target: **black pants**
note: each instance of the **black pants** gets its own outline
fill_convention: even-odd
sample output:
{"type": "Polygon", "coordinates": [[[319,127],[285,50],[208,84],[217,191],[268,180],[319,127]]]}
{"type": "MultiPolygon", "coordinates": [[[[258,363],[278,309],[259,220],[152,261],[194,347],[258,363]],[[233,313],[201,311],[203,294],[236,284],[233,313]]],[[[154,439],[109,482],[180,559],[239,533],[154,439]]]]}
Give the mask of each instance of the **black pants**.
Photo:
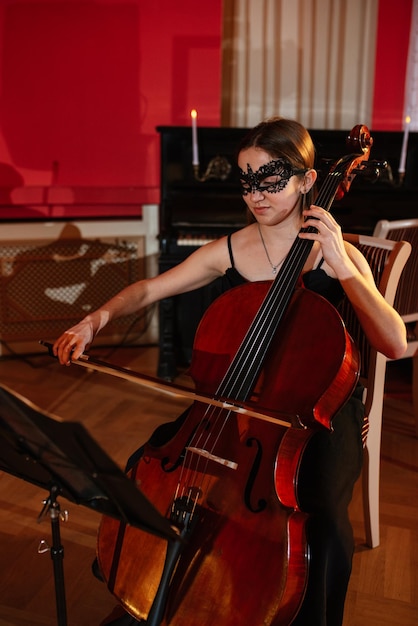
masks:
{"type": "Polygon", "coordinates": [[[348,514],[348,506],[351,500],[354,485],[360,475],[363,458],[361,431],[364,415],[364,408],[361,401],[362,389],[359,387],[348,402],[333,420],[333,432],[320,431],[313,436],[303,457],[298,485],[298,492],[301,508],[311,514],[307,526],[307,534],[310,551],[310,565],[307,592],[299,612],[291,626],[342,626],[345,598],[351,573],[354,548],[353,532],[348,514]]]}

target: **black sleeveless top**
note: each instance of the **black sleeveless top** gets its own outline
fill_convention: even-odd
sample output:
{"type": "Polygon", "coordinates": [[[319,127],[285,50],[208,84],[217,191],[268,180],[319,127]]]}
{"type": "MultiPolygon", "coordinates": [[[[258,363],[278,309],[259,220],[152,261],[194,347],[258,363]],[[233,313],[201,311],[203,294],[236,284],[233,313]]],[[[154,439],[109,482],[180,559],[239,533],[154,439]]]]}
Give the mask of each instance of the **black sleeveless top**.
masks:
{"type": "MultiPolygon", "coordinates": [[[[343,297],[344,293],[340,283],[337,279],[330,277],[321,267],[324,260],[323,257],[317,267],[303,274],[302,277],[303,286],[317,293],[327,299],[333,306],[337,307],[343,297]]],[[[227,269],[224,275],[214,281],[211,286],[211,301],[226,291],[234,287],[244,284],[248,282],[236,269],[232,250],[231,235],[229,235],[227,240],[230,259],[231,263],[231,267],[227,269]]]]}

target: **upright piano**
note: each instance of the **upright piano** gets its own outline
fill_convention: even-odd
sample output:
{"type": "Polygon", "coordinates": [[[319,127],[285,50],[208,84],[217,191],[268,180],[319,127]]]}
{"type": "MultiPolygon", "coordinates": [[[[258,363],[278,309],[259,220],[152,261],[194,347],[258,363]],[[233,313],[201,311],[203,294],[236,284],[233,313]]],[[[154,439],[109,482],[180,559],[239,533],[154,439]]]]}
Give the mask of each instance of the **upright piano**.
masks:
{"type": "MultiPolygon", "coordinates": [[[[161,162],[160,238],[159,273],[163,272],[179,263],[200,246],[244,226],[247,221],[245,205],[240,193],[238,168],[236,164],[238,144],[249,129],[204,127],[198,129],[199,167],[195,169],[192,164],[192,133],[190,127],[162,127],[156,128],[160,134],[161,162]],[[231,169],[226,176],[227,166],[231,169]]],[[[403,137],[401,132],[380,132],[371,132],[374,141],[369,160],[377,162],[366,176],[356,177],[348,194],[333,204],[332,212],[345,232],[372,234],[376,222],[381,219],[399,219],[418,216],[418,133],[410,133],[405,175],[401,181],[398,171],[403,137]],[[377,163],[388,165],[376,175],[377,163]]],[[[192,292],[164,300],[160,303],[159,318],[159,351],[158,376],[170,380],[174,378],[178,367],[185,367],[190,363],[195,332],[202,315],[210,303],[209,292],[206,287],[192,292]]],[[[347,153],[346,141],[349,131],[310,130],[316,149],[316,167],[319,173],[319,185],[333,163],[347,153]]]]}

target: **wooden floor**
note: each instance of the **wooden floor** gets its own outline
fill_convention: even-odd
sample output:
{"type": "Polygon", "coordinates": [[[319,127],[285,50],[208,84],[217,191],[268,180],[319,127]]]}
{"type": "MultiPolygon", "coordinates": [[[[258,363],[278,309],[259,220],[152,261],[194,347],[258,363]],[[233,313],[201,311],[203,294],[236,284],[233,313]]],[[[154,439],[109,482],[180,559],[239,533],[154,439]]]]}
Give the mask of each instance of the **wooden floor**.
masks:
{"type": "MultiPolygon", "coordinates": [[[[344,626],[415,626],[418,621],[418,441],[413,434],[408,361],[388,365],[388,380],[384,411],[381,476],[381,545],[373,550],[365,548],[360,483],[356,488],[351,508],[351,516],[356,539],[353,573],[349,589],[344,626]]],[[[149,437],[157,424],[177,417],[188,402],[161,395],[130,382],[74,366],[65,368],[45,354],[28,358],[0,360],[0,384],[24,396],[40,408],[64,419],[82,422],[103,449],[122,467],[132,451],[149,437]]],[[[51,626],[57,624],[52,562],[49,553],[38,554],[39,540],[51,540],[50,518],[37,522],[47,492],[9,474],[0,472],[0,626],[51,626]]],[[[97,626],[116,604],[105,585],[92,576],[90,567],[95,553],[96,531],[101,517],[95,512],[61,498],[61,508],[70,510],[68,522],[61,524],[61,537],[65,552],[64,565],[68,626],[97,626]]],[[[152,375],[156,372],[157,349],[152,347],[116,349],[101,348],[93,353],[99,358],[152,375]]]]}

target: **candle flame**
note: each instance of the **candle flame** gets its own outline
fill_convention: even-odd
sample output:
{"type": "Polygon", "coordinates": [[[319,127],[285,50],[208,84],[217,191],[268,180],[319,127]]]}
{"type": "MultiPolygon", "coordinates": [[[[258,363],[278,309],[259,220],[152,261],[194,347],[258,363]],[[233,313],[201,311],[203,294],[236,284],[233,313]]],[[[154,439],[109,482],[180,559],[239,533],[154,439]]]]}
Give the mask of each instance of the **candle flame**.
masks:
{"type": "Polygon", "coordinates": [[[405,122],[406,124],[410,124],[411,120],[411,118],[408,114],[405,118],[405,122]]]}
{"type": "Polygon", "coordinates": [[[197,117],[197,112],[194,108],[191,112],[191,117],[194,119],[198,118],[197,117]]]}

